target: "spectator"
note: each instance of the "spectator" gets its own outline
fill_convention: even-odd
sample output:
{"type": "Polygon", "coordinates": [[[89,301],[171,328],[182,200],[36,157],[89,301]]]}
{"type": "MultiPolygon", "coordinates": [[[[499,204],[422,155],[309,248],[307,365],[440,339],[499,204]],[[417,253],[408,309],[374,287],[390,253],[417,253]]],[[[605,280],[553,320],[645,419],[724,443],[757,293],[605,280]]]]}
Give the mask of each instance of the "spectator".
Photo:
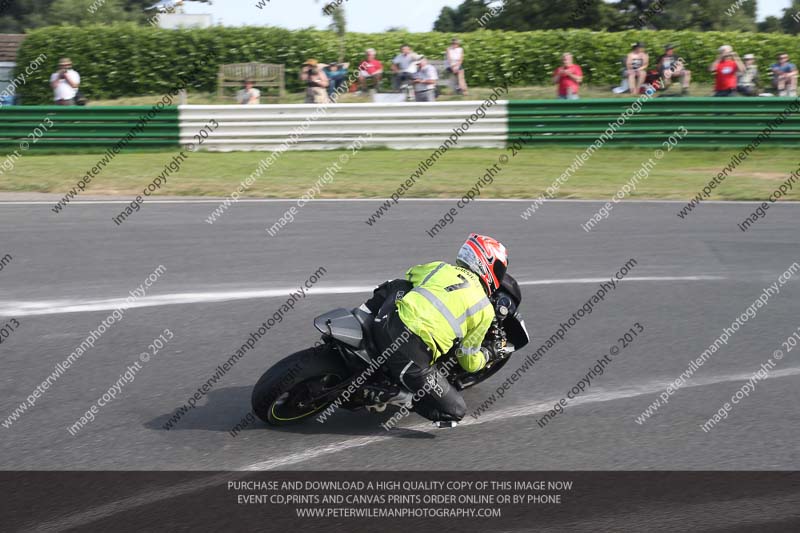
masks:
{"type": "Polygon", "coordinates": [[[446,52],[446,60],[445,65],[448,71],[456,77],[456,81],[457,87],[456,92],[464,96],[468,95],[463,66],[464,55],[464,51],[458,38],[453,38],[446,52]]]}
{"type": "Polygon", "coordinates": [[[57,105],[76,105],[76,98],[80,81],[79,73],[72,69],[72,63],[70,59],[65,57],[59,60],[58,71],[52,74],[50,78],[50,84],[54,92],[54,100],[57,105]]]}
{"type": "Polygon", "coordinates": [[[644,82],[647,74],[647,69],[649,62],[649,57],[645,50],[643,43],[635,43],[632,47],[632,51],[627,55],[625,65],[625,74],[628,79],[628,86],[631,94],[639,95],[641,86],[644,82]]]}
{"type": "Polygon", "coordinates": [[[328,95],[331,100],[336,100],[339,94],[347,91],[346,83],[347,83],[349,63],[334,63],[327,65],[324,69],[324,71],[329,80],[328,95]]]}
{"type": "Polygon", "coordinates": [[[361,88],[361,91],[366,91],[369,82],[373,83],[377,90],[379,88],[383,73],[383,66],[381,62],[376,59],[376,50],[371,48],[366,50],[366,58],[359,66],[359,84],[361,88]]]}
{"type": "Polygon", "coordinates": [[[437,70],[434,66],[429,64],[425,56],[418,56],[417,69],[414,75],[414,79],[415,100],[418,102],[432,102],[436,100],[436,85],[439,78],[437,70]]]}
{"type": "Polygon", "coordinates": [[[719,50],[717,58],[709,67],[709,72],[716,72],[715,91],[714,96],[718,96],[723,97],[732,95],[736,89],[737,85],[737,73],[745,71],[745,65],[730,45],[723,45],[719,50]]]}
{"type": "Polygon", "coordinates": [[[675,55],[675,46],[669,43],[665,48],[664,54],[659,57],[657,61],[657,65],[659,77],[663,80],[663,88],[666,89],[670,86],[673,79],[677,78],[681,84],[681,95],[688,95],[691,77],[691,71],[685,68],[683,61],[675,55]]]}
{"type": "Polygon", "coordinates": [[[329,102],[326,89],[329,85],[329,81],[327,77],[316,59],[309,59],[303,64],[300,75],[300,79],[306,83],[306,94],[305,103],[309,103],[322,104],[329,102]]]}
{"type": "Polygon", "coordinates": [[[238,92],[237,99],[238,103],[244,105],[255,105],[260,104],[260,90],[254,87],[254,83],[253,80],[249,78],[245,80],[243,89],[238,92]]]}
{"type": "Polygon", "coordinates": [[[785,52],[777,55],[778,62],[770,66],[773,76],[773,86],[778,92],[778,96],[797,96],[797,92],[798,70],[795,64],[789,62],[789,56],[785,52]]]}
{"type": "Polygon", "coordinates": [[[738,74],[737,92],[744,96],[756,96],[758,92],[759,73],[754,54],[745,54],[743,57],[745,68],[746,69],[738,74]]]}
{"type": "Polygon", "coordinates": [[[558,67],[554,72],[552,80],[557,86],[557,90],[558,98],[563,99],[574,100],[579,98],[578,93],[580,84],[583,79],[583,73],[581,67],[573,62],[573,55],[565,52],[562,56],[562,66],[558,67]]]}
{"type": "Polygon", "coordinates": [[[413,52],[409,45],[403,45],[400,53],[393,59],[391,69],[394,74],[393,79],[393,86],[395,90],[399,90],[405,85],[414,79],[414,74],[416,73],[417,63],[419,56],[413,52]]]}

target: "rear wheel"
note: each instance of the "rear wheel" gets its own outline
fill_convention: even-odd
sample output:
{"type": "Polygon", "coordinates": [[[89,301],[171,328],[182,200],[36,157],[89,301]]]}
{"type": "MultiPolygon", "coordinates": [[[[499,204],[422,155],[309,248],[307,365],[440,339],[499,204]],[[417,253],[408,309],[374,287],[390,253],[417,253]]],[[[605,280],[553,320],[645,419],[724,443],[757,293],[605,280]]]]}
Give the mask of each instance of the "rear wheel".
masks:
{"type": "Polygon", "coordinates": [[[313,399],[323,395],[347,379],[350,373],[338,356],[329,346],[320,346],[292,354],[269,369],[259,380],[253,390],[251,401],[254,413],[262,420],[270,425],[281,426],[299,422],[326,408],[332,401],[319,402],[313,399]]]}

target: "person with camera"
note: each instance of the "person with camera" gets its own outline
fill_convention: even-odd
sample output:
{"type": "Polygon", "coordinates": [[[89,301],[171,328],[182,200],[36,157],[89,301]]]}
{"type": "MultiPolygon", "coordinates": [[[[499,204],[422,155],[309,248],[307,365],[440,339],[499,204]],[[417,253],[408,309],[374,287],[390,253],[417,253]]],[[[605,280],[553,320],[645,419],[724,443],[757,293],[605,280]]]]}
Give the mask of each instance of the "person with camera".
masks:
{"type": "Polygon", "coordinates": [[[436,68],[428,62],[426,56],[418,56],[417,63],[417,71],[414,75],[413,79],[414,83],[415,99],[418,102],[434,102],[436,99],[436,87],[439,77],[436,68]]]}
{"type": "Polygon", "coordinates": [[[583,80],[583,72],[581,67],[574,63],[573,53],[564,53],[562,56],[562,65],[555,70],[553,74],[552,81],[557,87],[557,95],[559,99],[577,100],[579,91],[580,85],[583,80]]]}
{"type": "Polygon", "coordinates": [[[60,58],[58,66],[58,71],[52,74],[50,78],[50,84],[54,92],[54,100],[56,105],[76,105],[76,97],[78,94],[78,88],[80,84],[80,78],[79,73],[72,69],[72,61],[68,58],[60,58]]]}
{"type": "Polygon", "coordinates": [[[738,77],[738,73],[746,71],[746,67],[739,56],[730,45],[724,45],[719,48],[717,57],[713,63],[709,66],[709,72],[715,73],[715,91],[714,96],[723,97],[734,95],[737,87],[738,77]]]}
{"type": "Polygon", "coordinates": [[[309,59],[303,65],[301,70],[300,79],[306,83],[306,94],[305,103],[324,104],[329,102],[328,95],[326,90],[329,85],[329,81],[327,76],[320,66],[316,59],[309,59]]]}

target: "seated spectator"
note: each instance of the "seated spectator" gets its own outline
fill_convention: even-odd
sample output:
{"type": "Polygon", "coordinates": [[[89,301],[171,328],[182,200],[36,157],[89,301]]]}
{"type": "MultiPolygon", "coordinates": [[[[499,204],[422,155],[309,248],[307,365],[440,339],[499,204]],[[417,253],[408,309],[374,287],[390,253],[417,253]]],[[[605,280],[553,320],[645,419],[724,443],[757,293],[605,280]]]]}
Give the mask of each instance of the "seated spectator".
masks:
{"type": "Polygon", "coordinates": [[[418,57],[408,45],[403,45],[400,53],[393,59],[391,69],[394,74],[393,79],[393,89],[400,90],[402,86],[407,84],[413,79],[416,72],[418,57]]]}
{"type": "Polygon", "coordinates": [[[643,43],[635,43],[632,47],[632,51],[627,55],[625,65],[625,75],[628,79],[628,86],[630,93],[636,95],[640,94],[640,86],[644,83],[647,73],[647,69],[649,62],[649,57],[645,50],[643,43]]]}
{"type": "Polygon", "coordinates": [[[673,79],[678,79],[681,84],[681,95],[688,95],[691,77],[691,71],[685,68],[683,61],[678,58],[675,54],[675,46],[670,44],[665,47],[664,53],[657,59],[657,67],[660,79],[663,79],[663,88],[666,89],[671,85],[673,79]]]}
{"type": "Polygon", "coordinates": [[[50,78],[50,83],[54,93],[54,100],[57,105],[76,105],[76,97],[78,94],[78,89],[80,82],[80,76],[76,71],[72,69],[72,61],[68,58],[60,58],[58,66],[58,71],[52,74],[50,78]]]}
{"type": "Polygon", "coordinates": [[[347,83],[349,63],[333,63],[325,66],[324,71],[329,80],[328,95],[331,100],[336,100],[338,95],[347,91],[346,83],[347,83]]]}
{"type": "Polygon", "coordinates": [[[759,92],[758,86],[759,80],[759,74],[754,54],[745,54],[743,57],[745,67],[744,71],[740,72],[738,76],[737,88],[737,92],[744,96],[756,96],[759,92]]]}
{"type": "Polygon", "coordinates": [[[366,58],[359,66],[359,85],[362,91],[366,91],[368,87],[368,84],[372,84],[378,91],[382,78],[383,72],[383,66],[381,62],[376,59],[376,50],[371,48],[366,50],[366,58]]]}
{"type": "Polygon", "coordinates": [[[663,79],[657,67],[652,67],[646,73],[645,79],[640,88],[640,94],[653,94],[660,90],[666,89],[663,85],[663,79]]]}
{"type": "Polygon", "coordinates": [[[464,51],[458,38],[453,38],[446,52],[446,58],[445,65],[448,71],[455,76],[457,85],[456,92],[464,96],[468,95],[464,69],[463,70],[464,51]]]}
{"type": "Polygon", "coordinates": [[[303,64],[299,78],[307,84],[305,103],[325,104],[329,102],[326,89],[330,85],[327,77],[316,59],[309,59],[303,64]]]}
{"type": "Polygon", "coordinates": [[[795,64],[789,62],[789,56],[785,52],[777,55],[778,62],[771,65],[773,86],[778,93],[778,96],[790,96],[797,97],[798,70],[795,64]]]}
{"type": "Polygon", "coordinates": [[[583,73],[581,67],[573,62],[573,55],[565,52],[562,56],[562,66],[558,67],[554,72],[552,80],[557,87],[557,94],[559,99],[563,99],[574,100],[579,98],[578,94],[580,85],[583,79],[583,73]]]}
{"type": "Polygon", "coordinates": [[[260,103],[260,90],[254,87],[254,83],[252,79],[246,79],[244,83],[244,88],[238,92],[237,99],[237,103],[244,105],[255,105],[260,103]]]}
{"type": "Polygon", "coordinates": [[[413,77],[416,102],[432,102],[436,100],[436,86],[439,78],[437,70],[434,66],[429,64],[425,56],[420,56],[417,65],[417,69],[413,77]]]}
{"type": "Polygon", "coordinates": [[[736,91],[738,73],[745,71],[745,65],[730,45],[724,45],[719,48],[717,59],[709,66],[709,72],[715,72],[715,96],[723,97],[732,95],[736,91]]]}

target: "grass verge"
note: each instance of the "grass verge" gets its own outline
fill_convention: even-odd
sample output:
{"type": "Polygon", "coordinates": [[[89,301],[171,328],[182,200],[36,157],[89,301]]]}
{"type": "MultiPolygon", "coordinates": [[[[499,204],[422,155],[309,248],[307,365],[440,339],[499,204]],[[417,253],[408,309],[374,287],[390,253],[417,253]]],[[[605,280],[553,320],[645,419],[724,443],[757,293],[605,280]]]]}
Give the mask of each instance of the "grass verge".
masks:
{"type": "MultiPolygon", "coordinates": [[[[430,154],[431,150],[363,150],[352,157],[317,195],[322,198],[353,197],[387,198],[430,154]]],[[[679,148],[665,155],[630,197],[643,199],[689,199],[726,165],[737,150],[721,149],[716,150],[679,148]]],[[[160,195],[223,196],[230,195],[270,152],[187,153],[188,158],[160,191],[160,195]]],[[[527,148],[509,162],[491,184],[482,190],[483,198],[530,198],[538,196],[571,164],[581,148],[527,148]]],[[[29,152],[16,161],[13,168],[0,173],[0,191],[66,193],[97,161],[98,155],[46,155],[29,152]]],[[[653,149],[605,147],[593,155],[561,188],[557,198],[609,199],[653,153],[653,149]]],[[[797,151],[790,148],[762,148],[753,154],[713,191],[712,199],[739,200],[763,200],[798,168],[800,161],[797,151]]],[[[410,197],[461,197],[505,151],[498,149],[457,149],[446,153],[406,195],[410,197]]],[[[343,152],[337,151],[286,152],[241,196],[290,198],[302,196],[343,152]]],[[[159,174],[178,152],[163,151],[119,154],[90,184],[85,194],[135,196],[159,174]]],[[[784,199],[800,199],[796,186],[784,199]]]]}

